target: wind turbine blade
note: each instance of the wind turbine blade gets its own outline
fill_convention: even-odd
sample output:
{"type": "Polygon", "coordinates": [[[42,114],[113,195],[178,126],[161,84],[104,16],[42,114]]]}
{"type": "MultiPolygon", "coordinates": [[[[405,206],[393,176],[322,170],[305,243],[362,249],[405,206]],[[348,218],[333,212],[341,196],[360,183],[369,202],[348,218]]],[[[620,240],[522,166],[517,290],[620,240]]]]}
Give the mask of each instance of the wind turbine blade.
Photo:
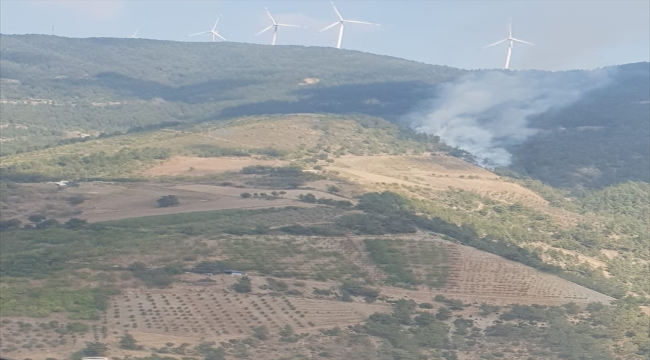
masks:
{"type": "Polygon", "coordinates": [[[532,43],[521,40],[513,38],[509,39],[516,42],[525,43],[523,44],[535,45],[532,43]]]}
{"type": "Polygon", "coordinates": [[[319,31],[320,32],[327,30],[341,23],[342,22],[338,21],[334,23],[319,31]]]}
{"type": "Polygon", "coordinates": [[[485,46],[481,49],[483,49],[497,45],[504,42],[508,40],[509,39],[505,39],[501,40],[492,44],[485,46]]]}
{"type": "Polygon", "coordinates": [[[131,38],[135,38],[138,32],[139,32],[139,28],[137,29],[136,30],[131,37],[131,38]]]}
{"type": "Polygon", "coordinates": [[[254,35],[255,36],[257,36],[269,30],[275,26],[273,25],[270,26],[266,28],[254,35]]]}
{"type": "Polygon", "coordinates": [[[227,41],[223,36],[218,33],[213,34],[215,35],[221,39],[225,41],[227,41]]]}
{"type": "Polygon", "coordinates": [[[379,26],[379,24],[372,23],[360,21],[350,20],[344,20],[344,22],[348,23],[365,24],[370,25],[374,25],[379,26]]]}
{"type": "Polygon", "coordinates": [[[283,24],[274,24],[278,26],[289,27],[303,27],[298,25],[283,24]]]}
{"type": "Polygon", "coordinates": [[[513,20],[509,19],[508,28],[509,34],[509,38],[512,38],[512,21],[513,20]]]}
{"type": "Polygon", "coordinates": [[[204,34],[210,33],[210,31],[203,31],[205,32],[201,32],[193,34],[187,35],[188,36],[194,36],[204,34]]]}
{"type": "Polygon", "coordinates": [[[212,29],[214,31],[216,28],[219,22],[222,15],[219,15],[219,16],[216,21],[212,29]]]}
{"type": "Polygon", "coordinates": [[[265,8],[265,10],[269,17],[272,21],[273,25],[276,25],[276,23],[274,19],[271,14],[267,8],[265,8]]]}
{"type": "Polygon", "coordinates": [[[342,16],[332,1],[331,5],[332,4],[334,10],[341,21],[343,20],[342,16]]]}

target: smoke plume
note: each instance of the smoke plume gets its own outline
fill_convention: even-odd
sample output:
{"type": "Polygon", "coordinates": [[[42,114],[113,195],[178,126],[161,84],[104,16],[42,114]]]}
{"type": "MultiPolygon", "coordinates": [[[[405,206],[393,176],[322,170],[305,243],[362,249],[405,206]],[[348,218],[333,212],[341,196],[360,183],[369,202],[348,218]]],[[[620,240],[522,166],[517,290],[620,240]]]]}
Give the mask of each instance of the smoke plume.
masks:
{"type": "Polygon", "coordinates": [[[532,116],[567,106],[577,101],[587,92],[604,86],[609,83],[612,71],[607,68],[593,71],[575,71],[554,73],[534,71],[516,72],[493,71],[487,72],[475,72],[461,77],[451,83],[442,84],[438,89],[435,98],[425,103],[420,110],[409,115],[405,121],[418,131],[439,136],[448,145],[462,149],[472,154],[485,166],[509,166],[512,156],[507,147],[522,143],[539,131],[528,126],[528,120],[532,116]]]}

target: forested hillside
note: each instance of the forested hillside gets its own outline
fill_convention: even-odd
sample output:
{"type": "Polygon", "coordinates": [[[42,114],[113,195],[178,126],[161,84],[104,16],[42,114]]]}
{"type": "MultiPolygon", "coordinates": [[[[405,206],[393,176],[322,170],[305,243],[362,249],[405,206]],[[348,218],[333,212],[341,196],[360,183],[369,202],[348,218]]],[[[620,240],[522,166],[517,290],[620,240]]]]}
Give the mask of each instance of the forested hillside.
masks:
{"type": "Polygon", "coordinates": [[[573,188],[598,188],[614,184],[627,180],[646,182],[650,180],[650,63],[638,63],[619,66],[611,85],[605,88],[592,91],[579,101],[565,108],[530,119],[532,127],[543,129],[541,133],[514,150],[515,158],[512,168],[519,172],[541,180],[553,186],[573,188]]]}
{"type": "Polygon", "coordinates": [[[447,67],[427,65],[395,58],[327,48],[308,48],[297,46],[272,47],[259,45],[224,43],[180,43],[134,39],[71,39],[47,36],[5,36],[1,37],[2,116],[6,127],[2,138],[17,138],[3,144],[3,154],[60,139],[72,130],[87,133],[123,131],[138,127],[181,122],[202,122],[234,117],[248,113],[277,113],[294,112],[300,106],[304,112],[351,112],[350,106],[342,110],[338,102],[348,96],[349,88],[356,93],[355,112],[393,113],[398,114],[408,110],[404,103],[423,86],[450,79],[464,71],[447,67]],[[399,97],[391,98],[397,92],[401,93],[399,97]],[[314,108],[314,100],[321,105],[314,108]]]}
{"type": "MultiPolygon", "coordinates": [[[[2,156],[88,136],[107,136],[115,132],[140,131],[189,123],[210,122],[250,115],[308,113],[362,114],[380,117],[398,123],[425,100],[436,97],[437,85],[456,79],[469,71],[358,52],[328,48],[220,43],[188,43],[133,39],[115,39],[103,38],[75,39],[36,35],[2,35],[0,43],[0,88],[2,156]]],[[[531,128],[542,130],[525,142],[510,149],[514,156],[511,170],[554,186],[575,190],[604,187],[627,181],[648,181],[650,161],[648,150],[650,107],[650,74],[648,62],[615,67],[612,83],[605,87],[589,92],[577,103],[529,119],[531,128]]],[[[554,73],[555,77],[572,76],[576,72],[554,73]]]]}

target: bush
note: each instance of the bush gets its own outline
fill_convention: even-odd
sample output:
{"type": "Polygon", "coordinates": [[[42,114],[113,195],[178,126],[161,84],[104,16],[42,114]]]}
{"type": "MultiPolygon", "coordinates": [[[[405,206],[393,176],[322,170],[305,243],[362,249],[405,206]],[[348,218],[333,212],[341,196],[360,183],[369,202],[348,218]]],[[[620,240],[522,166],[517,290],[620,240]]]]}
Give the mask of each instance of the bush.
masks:
{"type": "Polygon", "coordinates": [[[436,318],[442,321],[446,320],[452,317],[452,311],[445,307],[441,307],[436,314],[436,318]]]}
{"type": "Polygon", "coordinates": [[[253,337],[263,341],[268,339],[269,333],[268,329],[264,326],[259,326],[261,327],[255,327],[253,330],[253,337]]]}
{"type": "Polygon", "coordinates": [[[17,219],[9,219],[11,220],[6,220],[0,221],[0,231],[4,231],[11,230],[19,229],[22,225],[22,221],[21,221],[17,219]]]}
{"type": "MultiPolygon", "coordinates": [[[[137,350],[142,348],[143,347],[137,345],[137,341],[135,339],[131,334],[127,333],[125,333],[121,338],[119,344],[120,344],[120,348],[128,350],[137,350]]],[[[173,347],[173,342],[172,345],[173,347]]]]}
{"type": "Polygon", "coordinates": [[[68,203],[74,206],[79,205],[85,202],[86,198],[82,195],[75,195],[67,198],[66,197],[66,201],[68,201],[68,203]]]}
{"type": "Polygon", "coordinates": [[[61,226],[60,222],[58,220],[54,219],[49,219],[36,224],[36,229],[40,229],[57,228],[61,226]]]}
{"type": "Polygon", "coordinates": [[[87,220],[83,219],[75,218],[70,218],[65,224],[64,222],[64,227],[70,229],[77,229],[82,227],[87,224],[87,220]]]}
{"type": "Polygon", "coordinates": [[[159,207],[166,207],[177,206],[180,204],[178,198],[174,195],[166,195],[168,196],[163,196],[157,200],[159,207]]]}
{"type": "Polygon", "coordinates": [[[232,285],[233,290],[239,293],[248,293],[252,291],[252,286],[250,278],[247,276],[242,276],[236,283],[232,285]]]}
{"type": "Polygon", "coordinates": [[[342,189],[334,185],[329,185],[327,188],[327,192],[332,193],[339,193],[341,190],[342,189]]]}
{"type": "Polygon", "coordinates": [[[344,282],[340,287],[341,292],[343,298],[347,298],[350,296],[356,296],[363,297],[368,300],[372,300],[368,302],[376,300],[380,293],[380,290],[370,288],[356,282],[344,282]]]}
{"type": "Polygon", "coordinates": [[[245,192],[246,193],[242,193],[239,195],[243,198],[249,198],[253,196],[249,193],[245,192]]]}
{"type": "Polygon", "coordinates": [[[38,214],[33,214],[28,217],[28,220],[33,223],[38,223],[42,221],[46,220],[46,218],[44,215],[38,214]]]}

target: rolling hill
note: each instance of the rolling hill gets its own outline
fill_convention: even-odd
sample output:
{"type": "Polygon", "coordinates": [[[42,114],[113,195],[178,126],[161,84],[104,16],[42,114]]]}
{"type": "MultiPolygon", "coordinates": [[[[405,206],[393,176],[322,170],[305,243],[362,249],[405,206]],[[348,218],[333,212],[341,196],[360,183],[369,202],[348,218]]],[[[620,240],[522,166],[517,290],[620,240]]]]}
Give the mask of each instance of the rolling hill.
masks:
{"type": "MultiPolygon", "coordinates": [[[[80,137],[152,129],[180,124],[210,122],[252,115],[310,113],[361,114],[380,117],[407,127],[405,116],[418,109],[422,103],[438,96],[439,85],[449,83],[465,75],[485,73],[424,64],[390,57],[326,48],[219,43],[211,44],[181,43],[136,39],[112,39],[108,38],[74,39],[35,35],[1,35],[0,54],[2,118],[2,155],[63,141],[74,141],[80,137]]],[[[538,134],[509,148],[514,160],[510,170],[555,186],[575,190],[601,187],[628,181],[648,181],[649,154],[646,140],[650,134],[647,120],[650,116],[650,67],[648,62],[612,67],[612,80],[606,87],[589,91],[575,103],[531,117],[529,126],[538,134]]],[[[557,72],[520,72],[561,83],[588,71],[557,72]]]]}
{"type": "MultiPolygon", "coordinates": [[[[409,127],[408,115],[469,74],[484,74],[356,52],[331,49],[221,43],[194,44],[132,39],[70,39],[47,36],[0,36],[2,147],[0,170],[0,316],[1,356],[39,360],[102,355],[138,360],[334,358],[387,359],[645,359],[650,352],[648,336],[650,295],[647,279],[650,263],[647,228],[650,209],[647,163],[647,63],[617,66],[608,85],[588,92],[569,105],[529,117],[536,134],[511,147],[513,165],[493,171],[475,165],[467,153],[446,144],[437,134],[420,134],[409,127]],[[76,181],[64,188],[49,182],[63,179],[76,181]],[[229,275],[236,269],[246,276],[229,275]]],[[[591,73],[536,73],[531,76],[556,82],[591,73]]]]}

